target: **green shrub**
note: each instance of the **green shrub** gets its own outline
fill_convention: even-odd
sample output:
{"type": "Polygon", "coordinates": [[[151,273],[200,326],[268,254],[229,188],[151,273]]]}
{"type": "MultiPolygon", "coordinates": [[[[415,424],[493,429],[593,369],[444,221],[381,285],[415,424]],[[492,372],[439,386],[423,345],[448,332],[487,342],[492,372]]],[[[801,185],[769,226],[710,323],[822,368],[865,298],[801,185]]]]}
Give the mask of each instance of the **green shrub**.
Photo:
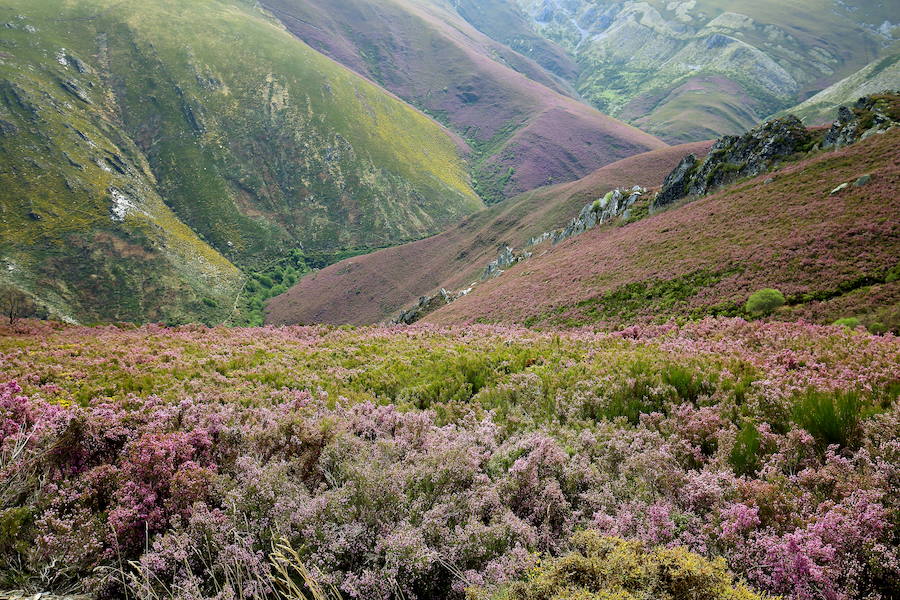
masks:
{"type": "Polygon", "coordinates": [[[867,328],[870,333],[877,335],[881,335],[885,334],[889,331],[889,327],[883,323],[879,322],[875,322],[870,324],[867,328]]]}
{"type": "Polygon", "coordinates": [[[708,394],[712,392],[711,386],[698,375],[688,368],[677,365],[670,365],[663,370],[662,375],[662,382],[674,388],[679,398],[684,401],[697,405],[700,396],[708,394]]]}
{"type": "Polygon", "coordinates": [[[856,329],[860,324],[860,320],[855,317],[847,317],[845,318],[841,318],[833,322],[833,326],[841,326],[846,327],[850,329],[856,329]]]}
{"type": "Polygon", "coordinates": [[[649,366],[640,362],[636,362],[628,369],[629,376],[612,390],[606,402],[596,409],[595,420],[606,419],[612,420],[618,417],[624,417],[633,425],[637,425],[640,420],[640,415],[656,412],[664,412],[666,397],[656,391],[658,387],[658,379],[652,374],[649,366]]]}
{"type": "Polygon", "coordinates": [[[899,262],[887,272],[885,278],[885,283],[891,283],[895,281],[900,280],[900,262],[899,262]]]}
{"type": "Polygon", "coordinates": [[[794,422],[811,434],[823,449],[829,445],[836,444],[843,448],[856,446],[858,441],[863,404],[857,391],[832,392],[828,391],[809,390],[795,402],[793,412],[794,422]]]}
{"type": "Polygon", "coordinates": [[[754,475],[757,471],[759,467],[759,453],[761,442],[760,433],[753,422],[747,421],[743,426],[737,435],[734,446],[729,456],[729,461],[736,475],[754,475]]]}
{"type": "Polygon", "coordinates": [[[477,590],[469,590],[469,599],[516,600],[638,600],[648,598],[656,600],[759,600],[763,597],[734,580],[727,570],[724,559],[709,560],[684,548],[649,548],[639,542],[602,536],[593,530],[576,533],[572,540],[574,551],[562,557],[546,559],[530,575],[528,580],[517,582],[493,595],[477,590]]]}
{"type": "Polygon", "coordinates": [[[785,304],[786,300],[783,294],[777,289],[768,288],[757,291],[750,296],[745,306],[746,312],[755,317],[765,316],[770,314],[775,310],[785,304]]]}

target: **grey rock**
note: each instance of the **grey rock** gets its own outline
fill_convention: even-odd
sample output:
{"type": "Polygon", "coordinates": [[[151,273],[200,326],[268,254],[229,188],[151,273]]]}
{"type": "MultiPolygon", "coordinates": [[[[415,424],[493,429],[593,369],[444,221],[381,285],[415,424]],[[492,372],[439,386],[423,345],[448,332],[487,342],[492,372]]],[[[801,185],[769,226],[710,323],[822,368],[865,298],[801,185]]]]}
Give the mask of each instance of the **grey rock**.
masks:
{"type": "Polygon", "coordinates": [[[60,80],[60,84],[62,88],[86,104],[92,104],[91,100],[77,82],[71,79],[60,80]]]}
{"type": "MultiPolygon", "coordinates": [[[[867,96],[859,99],[852,107],[844,106],[839,107],[837,118],[823,139],[822,148],[841,148],[876,134],[884,132],[898,124],[885,109],[883,102],[875,96],[867,96]]],[[[886,91],[878,95],[900,94],[900,91],[886,91]]]]}
{"type": "Polygon", "coordinates": [[[687,195],[692,181],[693,175],[698,165],[698,158],[693,154],[689,154],[683,158],[672,172],[665,179],[661,189],[656,198],[654,204],[656,206],[664,206],[670,204],[687,195]]]}
{"type": "Polygon", "coordinates": [[[407,310],[403,311],[395,318],[390,322],[394,324],[410,324],[414,323],[430,313],[468,294],[472,288],[468,289],[452,292],[442,288],[434,295],[421,297],[415,306],[407,310]]]}
{"type": "Polygon", "coordinates": [[[718,188],[743,178],[757,176],[771,169],[774,165],[804,149],[811,142],[812,136],[799,119],[793,116],[771,120],[739,136],[723,136],[713,145],[704,161],[698,165],[694,155],[686,156],[666,179],[654,202],[654,208],[665,206],[688,196],[703,196],[718,188]]]}
{"type": "Polygon", "coordinates": [[[520,261],[525,260],[532,255],[527,252],[516,254],[509,245],[504,245],[498,254],[497,259],[488,264],[481,276],[482,281],[496,277],[502,274],[506,269],[520,261]]]}
{"type": "Polygon", "coordinates": [[[829,195],[835,195],[839,193],[848,188],[850,184],[848,183],[842,183],[831,191],[829,195]]]}
{"type": "Polygon", "coordinates": [[[856,180],[853,185],[856,187],[861,187],[869,183],[872,178],[870,174],[865,174],[856,180]]]}

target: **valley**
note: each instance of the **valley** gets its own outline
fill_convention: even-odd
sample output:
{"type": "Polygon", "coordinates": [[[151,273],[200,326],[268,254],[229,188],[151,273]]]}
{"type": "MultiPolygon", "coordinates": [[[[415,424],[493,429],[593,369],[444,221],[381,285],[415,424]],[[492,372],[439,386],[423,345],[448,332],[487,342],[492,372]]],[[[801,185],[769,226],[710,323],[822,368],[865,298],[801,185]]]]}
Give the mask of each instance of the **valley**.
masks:
{"type": "Polygon", "coordinates": [[[900,558],[900,28],[896,0],[5,0],[0,3],[0,600],[896,600],[900,558]]]}

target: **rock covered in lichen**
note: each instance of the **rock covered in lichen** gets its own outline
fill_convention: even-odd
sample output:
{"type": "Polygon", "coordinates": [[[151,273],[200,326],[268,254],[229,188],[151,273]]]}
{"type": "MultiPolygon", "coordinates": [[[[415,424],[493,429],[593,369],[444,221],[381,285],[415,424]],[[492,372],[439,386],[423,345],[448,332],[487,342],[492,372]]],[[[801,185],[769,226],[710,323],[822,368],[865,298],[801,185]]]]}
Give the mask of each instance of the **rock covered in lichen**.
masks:
{"type": "Polygon", "coordinates": [[[742,178],[755,176],[767,171],[779,162],[807,148],[812,140],[812,135],[795,116],[770,120],[740,136],[724,136],[713,145],[704,161],[699,163],[693,155],[686,156],[666,179],[654,203],[655,207],[661,207],[688,196],[702,196],[717,188],[742,178]]]}
{"type": "Polygon", "coordinates": [[[879,94],[861,98],[851,107],[841,106],[838,110],[838,116],[825,136],[822,144],[822,148],[838,148],[843,147],[875,134],[883,133],[900,122],[900,91],[879,94]]]}

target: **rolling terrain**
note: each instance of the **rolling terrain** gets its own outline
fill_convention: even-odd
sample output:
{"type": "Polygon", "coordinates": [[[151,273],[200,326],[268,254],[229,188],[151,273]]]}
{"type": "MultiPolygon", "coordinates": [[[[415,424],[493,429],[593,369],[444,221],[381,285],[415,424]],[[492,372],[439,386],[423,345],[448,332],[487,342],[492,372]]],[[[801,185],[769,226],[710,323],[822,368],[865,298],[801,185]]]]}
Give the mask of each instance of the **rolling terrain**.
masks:
{"type": "Polygon", "coordinates": [[[65,3],[13,0],[0,10],[0,146],[0,278],[34,297],[58,316],[74,320],[226,320],[231,314],[244,278],[238,269],[257,269],[295,247],[321,251],[380,247],[432,234],[483,206],[470,184],[464,143],[426,116],[296,39],[267,14],[240,0],[121,2],[82,0],[65,3]]]}
{"type": "Polygon", "coordinates": [[[470,216],[441,234],[411,243],[348,259],[306,276],[287,292],[270,300],[267,306],[267,323],[335,323],[369,324],[385,320],[426,294],[432,294],[442,287],[452,290],[462,288],[478,278],[488,263],[496,258],[498,250],[504,243],[518,248],[531,237],[563,225],[584,205],[614,188],[636,185],[658,185],[683,156],[691,152],[703,155],[712,142],[701,142],[657,150],[626,159],[607,166],[578,181],[538,189],[508,200],[470,216]]]}
{"type": "Polygon", "coordinates": [[[579,93],[601,110],[672,142],[700,139],[743,132],[771,114],[790,107],[885,55],[900,35],[896,6],[889,2],[820,0],[800,1],[761,0],[748,3],[734,0],[703,0],[630,2],[582,0],[515,0],[538,31],[565,48],[576,58],[580,72],[573,84],[579,93]]]}
{"type": "MultiPolygon", "coordinates": [[[[302,40],[381,85],[431,115],[465,138],[474,150],[472,161],[477,191],[488,203],[548,184],[578,179],[599,167],[634,154],[666,146],[659,139],[609,117],[571,96],[568,85],[541,65],[484,35],[443,2],[412,0],[264,0],[263,5],[302,40]]],[[[546,50],[560,61],[559,72],[572,74],[562,55],[551,48],[546,50]]],[[[460,9],[467,15],[475,10],[464,2],[460,9]]]]}
{"type": "Polygon", "coordinates": [[[741,181],[708,195],[623,226],[608,226],[589,231],[506,271],[501,277],[480,284],[471,293],[425,317],[426,321],[440,324],[482,322],[552,326],[615,325],[717,314],[742,315],[747,296],[761,288],[776,288],[785,294],[789,303],[774,318],[810,320],[825,323],[851,317],[876,328],[900,328],[900,284],[897,274],[900,251],[900,208],[898,158],[900,127],[834,151],[814,152],[812,156],[741,181]]]}

